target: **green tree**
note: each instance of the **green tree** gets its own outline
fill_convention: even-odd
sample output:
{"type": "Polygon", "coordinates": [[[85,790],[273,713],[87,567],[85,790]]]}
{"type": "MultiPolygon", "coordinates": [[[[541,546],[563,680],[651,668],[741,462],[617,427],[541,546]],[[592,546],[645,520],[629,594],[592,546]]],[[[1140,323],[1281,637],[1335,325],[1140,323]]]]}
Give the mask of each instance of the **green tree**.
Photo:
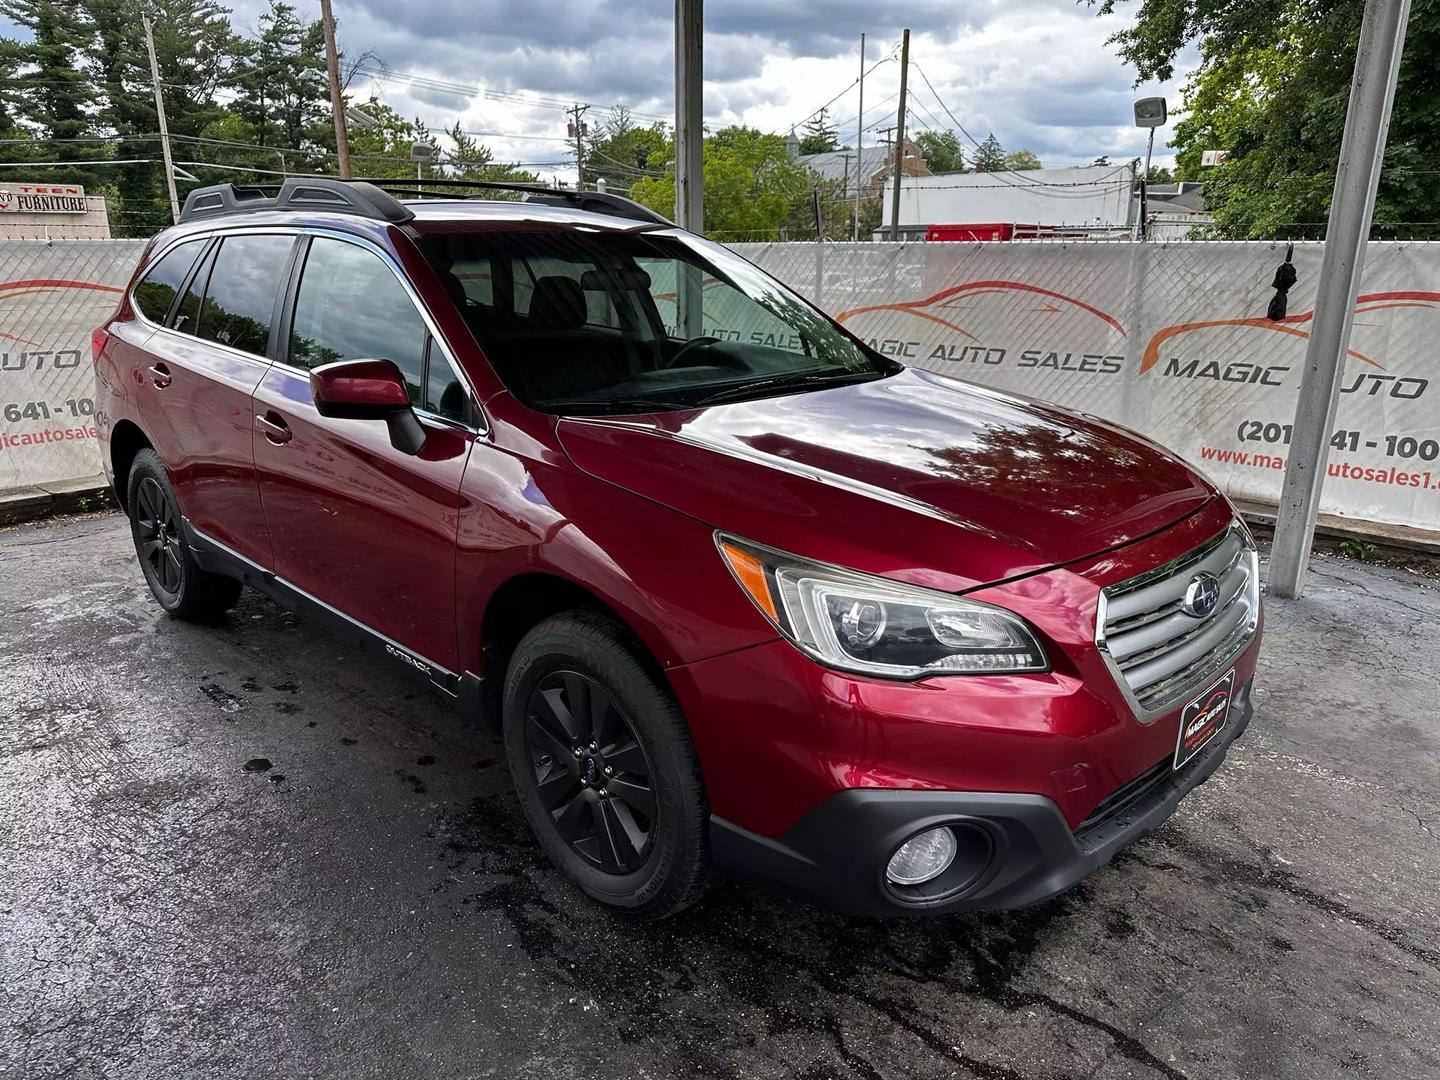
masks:
{"type": "MultiPolygon", "coordinates": [[[[445,157],[445,175],[450,178],[477,181],[507,183],[539,183],[539,178],[535,173],[523,170],[515,165],[496,161],[490,148],[462,130],[457,120],[446,133],[454,148],[445,157]]],[[[505,199],[518,199],[521,195],[497,192],[495,197],[505,199]]]]}
{"type": "MultiPolygon", "coordinates": [[[[384,179],[416,180],[416,163],[410,159],[414,142],[426,142],[432,147],[432,161],[439,158],[438,142],[420,120],[407,120],[392,108],[379,101],[372,100],[359,107],[374,124],[361,125],[352,123],[349,128],[349,143],[354,174],[384,179]]],[[[427,170],[422,166],[422,176],[427,170]]]]}
{"type": "Polygon", "coordinates": [[[920,131],[914,135],[913,140],[921,150],[925,163],[932,173],[959,172],[967,172],[964,152],[960,142],[954,132],[949,130],[941,132],[933,131],[920,131]]]}
{"type": "MultiPolygon", "coordinates": [[[[1131,26],[1110,38],[1140,80],[1171,78],[1177,54],[1190,43],[1199,43],[1200,66],[1184,87],[1185,116],[1175,127],[1172,139],[1180,177],[1205,180],[1204,194],[1221,236],[1242,237],[1318,234],[1328,213],[1363,7],[1352,0],[1282,0],[1261,6],[1248,0],[1209,0],[1196,4],[1167,0],[1144,0],[1131,26]],[[1199,161],[1205,149],[1229,150],[1225,165],[1203,170],[1199,161]]],[[[1375,211],[1376,232],[1436,219],[1440,201],[1440,176],[1432,164],[1440,154],[1440,85],[1433,75],[1440,63],[1440,6],[1423,1],[1412,8],[1375,211]]],[[[1116,9],[1118,0],[1102,0],[1097,9],[1107,15],[1116,9]]]]}
{"type": "Polygon", "coordinates": [[[600,130],[585,146],[585,171],[587,178],[604,178],[612,191],[626,191],[644,175],[662,176],[673,152],[673,145],[666,125],[659,123],[646,127],[635,126],[627,109],[619,105],[612,112],[600,130]]]}
{"type": "MultiPolygon", "coordinates": [[[[145,235],[171,221],[158,139],[158,121],[141,17],[141,0],[81,0],[94,32],[88,50],[98,92],[97,118],[105,130],[121,139],[113,147],[117,159],[150,159],[137,164],[118,165],[107,171],[107,179],[115,186],[111,199],[112,229],[122,234],[145,235]]],[[[229,11],[212,0],[154,0],[143,7],[151,14],[156,52],[175,157],[180,160],[226,162],[224,152],[198,140],[225,111],[215,98],[229,68],[236,41],[229,27],[229,11]]],[[[232,173],[207,173],[190,165],[184,168],[210,182],[238,178],[232,173]]]]}
{"type": "Polygon", "coordinates": [[[837,149],[839,145],[837,129],[830,120],[827,108],[822,108],[802,125],[799,143],[799,154],[806,155],[827,152],[837,149]]]}
{"type": "MultiPolygon", "coordinates": [[[[31,160],[60,160],[82,162],[107,156],[105,148],[95,143],[75,142],[99,135],[95,114],[96,95],[84,53],[94,31],[86,12],[79,5],[51,0],[0,0],[0,14],[29,33],[29,40],[0,38],[0,67],[8,68],[12,82],[7,83],[7,98],[12,122],[36,142],[31,160]]],[[[32,175],[39,179],[78,179],[94,183],[97,173],[42,169],[32,175]]]]}
{"type": "Polygon", "coordinates": [[[1006,167],[1006,154],[1001,144],[994,134],[990,133],[976,150],[973,156],[973,164],[975,172],[990,172],[1003,171],[1006,167]]]}
{"type": "Polygon", "coordinates": [[[1043,167],[1041,161],[1035,153],[1028,149],[1019,149],[1006,154],[1004,160],[1005,169],[1012,171],[1038,170],[1043,167]]]}
{"type": "MultiPolygon", "coordinates": [[[[827,205],[839,197],[841,181],[835,181],[833,188],[787,154],[785,137],[734,125],[704,138],[703,150],[705,235],[724,241],[736,241],[814,237],[813,192],[818,186],[827,205]]],[[[632,197],[667,216],[675,210],[674,148],[666,152],[667,166],[663,176],[642,178],[629,189],[632,197]]],[[[841,228],[837,223],[826,230],[834,236],[841,228]]]]}
{"type": "Polygon", "coordinates": [[[237,93],[230,110],[250,125],[259,144],[300,150],[314,131],[330,117],[322,23],[318,19],[307,23],[299,19],[296,8],[283,0],[270,0],[270,7],[259,18],[260,35],[255,40],[238,43],[231,83],[237,93]]]}

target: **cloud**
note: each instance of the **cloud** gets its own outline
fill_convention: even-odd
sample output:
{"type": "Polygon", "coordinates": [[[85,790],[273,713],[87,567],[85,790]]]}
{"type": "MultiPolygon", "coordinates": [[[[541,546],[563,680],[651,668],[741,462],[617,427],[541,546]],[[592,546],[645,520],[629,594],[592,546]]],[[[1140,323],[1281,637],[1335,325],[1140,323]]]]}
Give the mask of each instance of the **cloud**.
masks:
{"type": "MultiPolygon", "coordinates": [[[[992,131],[1008,149],[1030,148],[1051,166],[1087,162],[1104,153],[1119,161],[1144,153],[1145,135],[1130,123],[1133,98],[1161,92],[1177,111],[1180,85],[1197,58],[1184,54],[1178,81],[1139,89],[1104,39],[1127,24],[1125,16],[1096,17],[1093,7],[1066,0],[919,0],[905,5],[877,5],[871,0],[725,0],[708,5],[705,29],[705,116],[711,128],[735,122],[783,133],[827,103],[844,141],[853,142],[857,119],[863,121],[867,145],[896,120],[899,64],[890,59],[904,26],[912,28],[911,129],[963,127],[979,140],[992,131]],[[865,116],[857,118],[860,32],[868,34],[867,63],[878,66],[865,82],[865,116]]],[[[405,115],[419,115],[433,131],[458,121],[467,130],[483,132],[498,157],[536,163],[541,174],[571,175],[564,108],[575,101],[593,103],[592,123],[616,103],[625,103],[641,123],[673,118],[673,0],[335,0],[342,48],[350,58],[373,54],[394,72],[390,77],[357,76],[350,90],[360,98],[375,93],[405,115]]],[[[231,0],[235,27],[253,32],[267,6],[266,0],[231,0]]]]}
{"type": "MultiPolygon", "coordinates": [[[[844,140],[852,142],[857,119],[863,120],[867,144],[895,120],[899,63],[882,62],[866,81],[865,116],[857,117],[858,37],[866,31],[868,64],[875,65],[896,49],[903,20],[912,28],[911,130],[963,127],[979,140],[993,131],[1007,148],[1030,148],[1048,164],[1087,162],[1105,153],[1119,161],[1143,153],[1144,134],[1131,125],[1131,102],[1143,94],[1162,92],[1178,107],[1179,83],[1139,89],[1104,39],[1125,24],[1067,0],[982,0],[976,3],[930,2],[911,5],[899,15],[868,0],[729,0],[706,11],[705,110],[709,126],[742,123],[783,133],[827,103],[844,140]]],[[[616,0],[533,0],[526,6],[498,0],[443,0],[417,8],[398,0],[345,0],[342,42],[352,54],[372,48],[394,69],[506,91],[531,90],[547,103],[502,105],[452,92],[379,84],[388,100],[398,95],[436,129],[459,117],[468,129],[483,121],[496,130],[521,133],[518,121],[531,125],[528,134],[556,139],[546,155],[515,141],[496,140],[497,152],[520,161],[565,157],[563,105],[570,100],[627,104],[642,121],[673,115],[672,3],[623,4],[616,0]]]]}

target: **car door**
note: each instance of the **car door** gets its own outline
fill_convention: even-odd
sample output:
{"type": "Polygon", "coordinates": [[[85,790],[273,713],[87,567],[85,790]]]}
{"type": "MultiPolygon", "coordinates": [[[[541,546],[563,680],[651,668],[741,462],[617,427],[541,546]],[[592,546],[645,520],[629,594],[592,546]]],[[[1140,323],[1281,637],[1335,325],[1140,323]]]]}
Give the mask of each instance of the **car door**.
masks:
{"type": "Polygon", "coordinates": [[[419,303],[387,254],[359,238],[319,234],[306,238],[290,286],[283,346],[255,393],[255,460],[278,578],[377,633],[432,668],[431,678],[448,687],[459,667],[455,617],[455,571],[461,476],[477,431],[471,394],[419,303]],[[338,360],[390,358],[404,374],[427,439],[416,456],[394,448],[383,421],[323,418],[313,405],[308,370],[338,360]]]}
{"type": "MultiPolygon", "coordinates": [[[[182,511],[192,527],[266,569],[271,563],[271,545],[261,504],[252,451],[253,413],[251,395],[269,366],[270,335],[280,306],[281,288],[297,236],[283,233],[245,232],[212,239],[189,275],[181,295],[145,345],[146,367],[135,374],[144,389],[138,401],[142,419],[169,471],[182,511]]],[[[137,302],[150,281],[147,276],[137,287],[137,302]]]]}

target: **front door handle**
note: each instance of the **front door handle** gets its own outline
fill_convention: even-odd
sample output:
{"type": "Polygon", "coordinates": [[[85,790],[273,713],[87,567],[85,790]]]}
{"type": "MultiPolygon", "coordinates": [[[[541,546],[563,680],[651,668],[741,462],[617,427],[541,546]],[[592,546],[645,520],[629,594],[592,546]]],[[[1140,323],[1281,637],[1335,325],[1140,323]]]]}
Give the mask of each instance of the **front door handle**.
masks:
{"type": "Polygon", "coordinates": [[[153,385],[161,389],[168,387],[172,381],[172,376],[167,365],[162,362],[158,362],[148,369],[153,385]]]}
{"type": "Polygon", "coordinates": [[[293,437],[293,432],[281,417],[277,413],[270,411],[265,414],[255,416],[256,424],[264,436],[271,444],[279,446],[288,443],[293,437]]]}

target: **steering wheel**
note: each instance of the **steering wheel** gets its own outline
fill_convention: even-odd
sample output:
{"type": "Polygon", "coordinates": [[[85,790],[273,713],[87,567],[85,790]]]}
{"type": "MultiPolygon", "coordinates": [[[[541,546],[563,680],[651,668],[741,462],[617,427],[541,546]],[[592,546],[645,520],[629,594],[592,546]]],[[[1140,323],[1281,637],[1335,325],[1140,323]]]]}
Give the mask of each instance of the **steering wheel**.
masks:
{"type": "Polygon", "coordinates": [[[669,369],[675,367],[681,358],[687,353],[695,349],[719,343],[721,339],[711,336],[699,336],[689,340],[671,357],[669,361],[661,365],[662,369],[669,369]]]}

